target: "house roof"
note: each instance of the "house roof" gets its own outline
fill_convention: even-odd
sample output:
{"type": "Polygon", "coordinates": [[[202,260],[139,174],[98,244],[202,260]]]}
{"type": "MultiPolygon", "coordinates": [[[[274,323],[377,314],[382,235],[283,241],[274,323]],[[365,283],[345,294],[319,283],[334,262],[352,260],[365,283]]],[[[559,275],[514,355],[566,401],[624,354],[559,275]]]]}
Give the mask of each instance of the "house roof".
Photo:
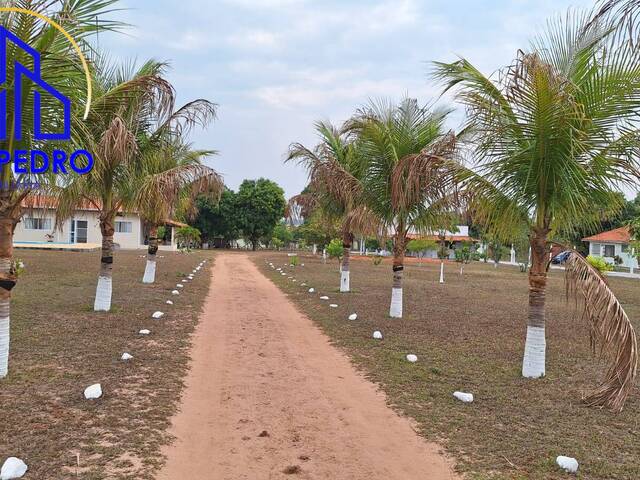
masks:
{"type": "Polygon", "coordinates": [[[168,226],[180,228],[188,227],[188,225],[184,223],[180,222],[176,220],[166,219],[163,223],[168,226]]]}
{"type": "MultiPolygon", "coordinates": [[[[452,242],[458,241],[463,242],[477,242],[478,240],[470,236],[464,235],[452,235],[445,235],[445,241],[452,242]]],[[[409,234],[406,236],[410,239],[421,239],[426,240],[435,241],[437,242],[442,240],[438,235],[427,235],[409,234]]]]}
{"type": "Polygon", "coordinates": [[[625,226],[618,228],[581,239],[586,242],[600,242],[623,243],[629,243],[631,239],[630,231],[628,226],[625,226]]]}
{"type": "MultiPolygon", "coordinates": [[[[26,209],[56,209],[58,206],[58,200],[56,197],[47,195],[36,195],[28,195],[22,202],[21,206],[26,209]]],[[[84,199],[80,203],[75,210],[86,211],[98,211],[97,206],[88,200],[84,199]]],[[[125,213],[120,207],[117,213],[125,213]]]]}

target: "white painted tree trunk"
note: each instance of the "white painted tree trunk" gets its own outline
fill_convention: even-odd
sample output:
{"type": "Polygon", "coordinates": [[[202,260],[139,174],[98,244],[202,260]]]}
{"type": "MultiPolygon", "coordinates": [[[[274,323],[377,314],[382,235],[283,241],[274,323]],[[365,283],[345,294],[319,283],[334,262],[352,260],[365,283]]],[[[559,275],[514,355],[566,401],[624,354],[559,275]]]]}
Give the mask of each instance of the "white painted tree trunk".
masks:
{"type": "Polygon", "coordinates": [[[391,298],[390,311],[389,315],[393,318],[402,318],[403,314],[403,288],[392,288],[392,294],[391,298]]]}
{"type": "Polygon", "coordinates": [[[523,377],[530,378],[539,378],[545,376],[545,361],[546,349],[545,328],[539,327],[528,326],[527,331],[522,371],[523,377]]]}
{"type": "Polygon", "coordinates": [[[345,293],[350,291],[350,273],[349,271],[341,270],[341,277],[340,292],[345,293]]]}
{"type": "Polygon", "coordinates": [[[145,269],[143,280],[143,283],[149,284],[154,283],[155,279],[156,267],[156,261],[147,259],[145,269]]]}
{"type": "Polygon", "coordinates": [[[94,306],[94,311],[110,311],[112,295],[112,277],[99,276],[96,291],[94,306]]]}
{"type": "Polygon", "coordinates": [[[0,300],[0,378],[4,378],[8,372],[8,362],[10,342],[10,299],[0,300]]]}
{"type": "Polygon", "coordinates": [[[444,276],[444,262],[441,261],[440,268],[440,276],[439,283],[445,283],[444,276]]]}

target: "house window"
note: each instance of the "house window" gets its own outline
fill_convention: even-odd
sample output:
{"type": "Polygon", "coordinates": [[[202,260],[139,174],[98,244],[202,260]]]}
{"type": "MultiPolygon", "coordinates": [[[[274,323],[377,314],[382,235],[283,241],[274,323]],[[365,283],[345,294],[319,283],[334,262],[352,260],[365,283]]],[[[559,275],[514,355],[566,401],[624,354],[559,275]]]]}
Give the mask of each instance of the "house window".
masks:
{"type": "Polygon", "coordinates": [[[51,218],[38,218],[28,217],[24,219],[24,228],[31,230],[51,230],[51,218]]]}
{"type": "Polygon", "coordinates": [[[132,233],[132,222],[122,221],[116,221],[115,224],[115,232],[120,233],[132,233]]]}
{"type": "Polygon", "coordinates": [[[621,250],[623,253],[627,253],[629,250],[629,245],[627,244],[622,244],[622,246],[621,250]]]}
{"type": "Polygon", "coordinates": [[[615,255],[615,245],[604,245],[604,257],[614,257],[615,255]]]}

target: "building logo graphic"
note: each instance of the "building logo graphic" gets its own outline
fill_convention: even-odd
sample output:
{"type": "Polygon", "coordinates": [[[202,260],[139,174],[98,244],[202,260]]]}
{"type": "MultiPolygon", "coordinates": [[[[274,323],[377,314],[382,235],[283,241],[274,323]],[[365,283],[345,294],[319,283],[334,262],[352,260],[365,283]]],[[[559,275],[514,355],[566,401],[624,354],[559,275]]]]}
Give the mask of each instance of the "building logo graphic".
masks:
{"type": "MultiPolygon", "coordinates": [[[[50,172],[57,174],[67,174],[70,170],[79,174],[86,174],[93,168],[94,160],[90,152],[80,149],[69,153],[59,148],[61,142],[72,140],[72,104],[70,99],[43,79],[41,53],[35,49],[4,26],[0,25],[0,145],[27,145],[38,148],[29,150],[0,150],[0,169],[11,162],[13,171],[17,174],[39,174],[50,172]],[[17,50],[20,54],[20,58],[27,58],[22,61],[15,60],[17,50]],[[54,125],[44,125],[47,118],[54,125]]],[[[87,62],[79,46],[67,31],[53,20],[37,12],[17,7],[0,7],[0,12],[10,12],[30,15],[52,26],[67,39],[80,59],[87,83],[87,93],[83,120],[87,119],[91,104],[91,77],[87,62]]]]}
{"type": "Polygon", "coordinates": [[[17,61],[13,64],[14,72],[14,106],[13,110],[15,130],[14,137],[17,141],[22,139],[22,113],[24,105],[23,92],[23,80],[30,79],[38,88],[57,100],[61,104],[63,111],[63,132],[49,133],[43,131],[41,110],[42,106],[42,94],[38,89],[34,90],[33,121],[33,140],[71,140],[71,100],[61,93],[42,79],[41,74],[41,62],[40,53],[31,47],[4,27],[0,25],[0,140],[7,140],[8,131],[7,106],[8,99],[7,82],[8,78],[7,71],[7,48],[9,43],[13,44],[31,57],[33,64],[32,71],[17,61]]]}

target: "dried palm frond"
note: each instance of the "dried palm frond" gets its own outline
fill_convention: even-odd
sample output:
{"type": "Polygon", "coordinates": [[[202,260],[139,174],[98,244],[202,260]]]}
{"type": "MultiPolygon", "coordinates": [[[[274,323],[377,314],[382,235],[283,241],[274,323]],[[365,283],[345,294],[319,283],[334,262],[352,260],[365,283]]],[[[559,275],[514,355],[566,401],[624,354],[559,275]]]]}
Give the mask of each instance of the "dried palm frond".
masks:
{"type": "Polygon", "coordinates": [[[595,269],[577,252],[572,252],[566,263],[566,274],[565,278],[567,298],[574,298],[577,306],[580,299],[583,303],[582,316],[589,322],[591,344],[594,354],[599,343],[601,355],[611,358],[611,364],[601,385],[584,399],[589,406],[608,407],[615,411],[621,411],[629,394],[633,387],[637,371],[638,349],[635,331],[626,313],[600,273],[595,269]]]}

